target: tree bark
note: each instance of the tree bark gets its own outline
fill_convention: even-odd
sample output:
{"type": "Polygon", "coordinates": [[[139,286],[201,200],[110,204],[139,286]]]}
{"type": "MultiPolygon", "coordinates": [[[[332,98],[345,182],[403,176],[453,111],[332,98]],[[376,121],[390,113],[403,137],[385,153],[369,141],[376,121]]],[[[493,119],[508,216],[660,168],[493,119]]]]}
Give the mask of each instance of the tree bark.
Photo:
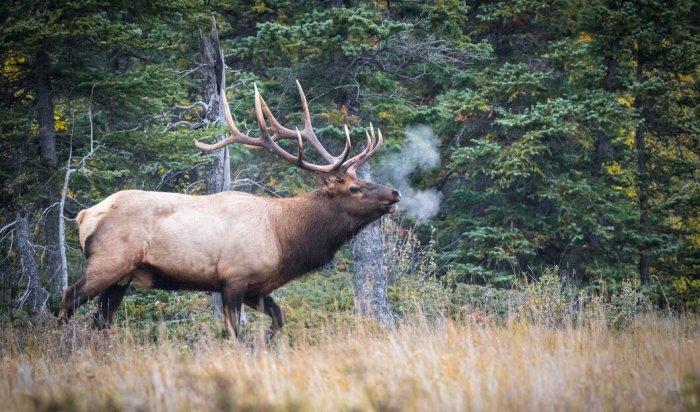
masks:
{"type": "MultiPolygon", "coordinates": [[[[220,93],[225,93],[225,74],[223,58],[223,52],[220,45],[215,19],[211,17],[212,29],[208,37],[200,32],[200,52],[202,63],[202,78],[201,82],[204,101],[210,106],[205,116],[212,124],[218,124],[224,121],[223,108],[220,93]]],[[[205,194],[212,194],[230,190],[230,159],[228,146],[213,152],[213,161],[205,166],[205,194]]],[[[223,304],[221,294],[214,292],[212,298],[216,319],[223,319],[223,304]]],[[[241,310],[241,322],[245,322],[246,314],[241,310]]],[[[220,136],[219,140],[223,140],[227,136],[220,136]]]]}
{"type": "MultiPolygon", "coordinates": [[[[225,76],[222,50],[220,46],[215,20],[212,16],[212,33],[207,37],[200,32],[200,49],[202,61],[202,82],[203,100],[208,103],[209,109],[204,116],[213,124],[218,124],[224,121],[223,109],[220,94],[225,92],[225,76]]],[[[230,171],[228,146],[214,152],[214,161],[206,166],[205,173],[206,193],[211,194],[230,190],[230,171]]],[[[226,137],[221,135],[220,140],[226,137]]]]}
{"type": "MultiPolygon", "coordinates": [[[[51,76],[51,63],[49,55],[41,49],[36,55],[36,60],[34,68],[34,73],[36,88],[36,101],[38,128],[38,135],[40,146],[40,152],[43,159],[53,166],[57,166],[57,157],[55,137],[55,127],[53,95],[51,76]]],[[[67,271],[61,255],[61,248],[64,242],[61,232],[62,214],[57,207],[57,196],[49,181],[46,199],[44,203],[45,212],[44,229],[47,243],[48,269],[49,278],[48,289],[51,294],[61,294],[66,285],[63,276],[67,271]]]]}
{"type": "MultiPolygon", "coordinates": [[[[376,221],[357,234],[351,243],[353,262],[353,281],[355,288],[355,315],[365,317],[371,317],[380,323],[390,327],[395,327],[395,319],[388,302],[387,287],[387,276],[384,264],[384,237],[381,232],[380,222],[376,221]]],[[[369,165],[366,164],[358,169],[357,174],[359,178],[368,181],[372,181],[369,165]]]]}
{"type": "Polygon", "coordinates": [[[50,56],[42,50],[36,53],[36,60],[34,68],[34,73],[36,89],[36,103],[38,123],[38,135],[41,153],[42,158],[46,159],[52,166],[57,166],[57,158],[55,140],[55,126],[51,76],[51,67],[50,56]]]}
{"type": "Polygon", "coordinates": [[[21,260],[23,277],[27,279],[26,284],[26,290],[20,301],[21,306],[25,304],[29,313],[34,317],[46,310],[46,302],[48,298],[48,294],[42,287],[39,281],[39,274],[34,255],[34,251],[30,238],[30,233],[28,217],[25,212],[17,212],[16,217],[16,224],[17,238],[16,247],[21,260]]]}

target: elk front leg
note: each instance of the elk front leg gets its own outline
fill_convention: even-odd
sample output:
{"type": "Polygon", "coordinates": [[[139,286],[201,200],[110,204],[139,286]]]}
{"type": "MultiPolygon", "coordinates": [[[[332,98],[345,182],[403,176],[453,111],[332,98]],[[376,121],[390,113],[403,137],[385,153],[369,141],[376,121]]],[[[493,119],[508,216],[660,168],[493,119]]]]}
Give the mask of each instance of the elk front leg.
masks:
{"type": "Polygon", "coordinates": [[[258,311],[266,314],[272,318],[271,325],[266,334],[268,340],[272,338],[275,334],[284,324],[286,320],[283,312],[270,295],[254,296],[247,295],[245,299],[245,304],[258,311]]]}
{"type": "Polygon", "coordinates": [[[246,291],[245,288],[241,288],[225,287],[222,292],[222,296],[224,319],[226,327],[229,337],[238,337],[240,326],[240,314],[246,291]]]}

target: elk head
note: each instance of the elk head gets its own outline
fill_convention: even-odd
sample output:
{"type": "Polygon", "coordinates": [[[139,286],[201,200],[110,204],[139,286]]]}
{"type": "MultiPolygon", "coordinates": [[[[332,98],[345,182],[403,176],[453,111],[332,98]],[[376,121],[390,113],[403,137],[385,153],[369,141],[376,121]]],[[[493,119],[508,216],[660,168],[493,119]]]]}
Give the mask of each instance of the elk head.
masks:
{"type": "Polygon", "coordinates": [[[296,81],[301,100],[304,119],[304,126],[302,130],[283,127],[272,114],[255,85],[255,105],[257,120],[260,130],[260,137],[252,137],[240,132],[236,126],[229,109],[225,91],[221,90],[221,102],[223,106],[225,118],[231,133],[229,137],[215,144],[205,144],[195,140],[195,146],[204,151],[212,151],[234,143],[240,143],[253,147],[265,148],[290,163],[305,170],[313,172],[320,176],[323,183],[319,191],[324,196],[338,200],[335,204],[344,213],[356,218],[373,220],[384,214],[396,212],[396,204],[401,198],[399,191],[361,179],[357,175],[357,170],[375,154],[383,144],[383,138],[380,129],[376,133],[370,123],[370,132],[366,132],[367,142],[365,149],[354,157],[348,158],[351,148],[351,142],[348,127],[344,127],[346,139],[344,150],[339,156],[333,156],[322,145],[314,132],[306,98],[300,83],[296,81]],[[311,163],[304,158],[303,151],[304,141],[308,142],[328,164],[322,165],[311,163]],[[295,140],[297,147],[297,154],[293,155],[280,146],[277,142],[284,139],[295,140]]]}

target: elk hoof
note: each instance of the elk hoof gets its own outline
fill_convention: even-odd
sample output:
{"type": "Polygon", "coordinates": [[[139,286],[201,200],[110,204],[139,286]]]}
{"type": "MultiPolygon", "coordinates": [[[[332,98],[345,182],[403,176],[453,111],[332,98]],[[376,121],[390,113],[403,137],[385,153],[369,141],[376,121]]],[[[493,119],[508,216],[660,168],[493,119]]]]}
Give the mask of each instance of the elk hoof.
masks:
{"type": "Polygon", "coordinates": [[[66,314],[65,310],[61,309],[58,314],[57,317],[57,323],[58,327],[60,327],[66,324],[67,324],[68,320],[67,314],[66,314]]]}

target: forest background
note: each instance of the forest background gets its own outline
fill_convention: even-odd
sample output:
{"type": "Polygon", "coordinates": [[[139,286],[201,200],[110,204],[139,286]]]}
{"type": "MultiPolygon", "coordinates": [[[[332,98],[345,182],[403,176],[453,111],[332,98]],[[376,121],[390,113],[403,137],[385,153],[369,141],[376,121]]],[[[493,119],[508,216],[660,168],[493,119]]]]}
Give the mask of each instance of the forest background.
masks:
{"type": "MultiPolygon", "coordinates": [[[[224,129],[205,123],[201,106],[181,109],[201,100],[199,30],[207,32],[214,15],[225,55],[230,106],[243,130],[254,129],[253,82],[261,89],[275,115],[293,125],[302,121],[295,80],[304,86],[317,130],[333,152],[341,151],[344,123],[350,125],[355,142],[370,122],[382,129],[387,142],[373,169],[377,181],[399,186],[404,195],[400,217],[384,223],[401,245],[403,263],[390,265],[394,310],[400,315],[407,303],[396,296],[409,283],[428,304],[444,299],[442,309],[454,312],[469,306],[499,312],[494,296],[522,290],[548,272],[577,291],[607,298],[628,285],[661,308],[682,311],[700,310],[700,93],[700,7],[696,1],[551,1],[509,0],[498,2],[424,1],[134,1],[65,0],[2,2],[0,36],[0,197],[0,298],[3,313],[36,312],[45,300],[55,309],[62,288],[83,275],[85,261],[77,241],[76,214],[116,191],[129,188],[203,194],[210,157],[193,148],[192,138],[212,142],[224,129]],[[29,255],[23,256],[18,244],[32,244],[29,255]],[[27,276],[33,264],[38,279],[27,276]]],[[[234,190],[289,196],[313,189],[314,178],[262,152],[231,146],[230,164],[234,190]]],[[[350,258],[345,250],[334,266],[305,284],[296,296],[292,285],[282,291],[331,309],[353,307],[347,272],[350,258]]],[[[158,292],[140,293],[149,305],[175,301],[158,292]]],[[[141,307],[132,300],[131,317],[141,307]]]]}

